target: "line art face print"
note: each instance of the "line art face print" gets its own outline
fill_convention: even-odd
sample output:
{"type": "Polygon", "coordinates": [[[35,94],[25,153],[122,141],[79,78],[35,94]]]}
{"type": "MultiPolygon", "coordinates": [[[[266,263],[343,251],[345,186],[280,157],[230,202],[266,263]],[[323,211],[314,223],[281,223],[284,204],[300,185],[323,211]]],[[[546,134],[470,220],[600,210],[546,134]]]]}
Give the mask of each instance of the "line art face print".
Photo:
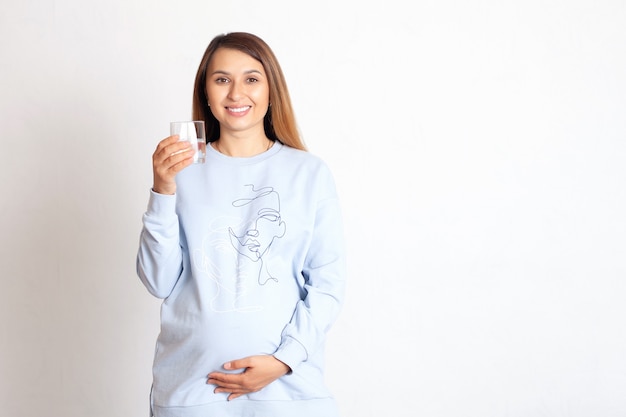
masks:
{"type": "Polygon", "coordinates": [[[247,198],[243,198],[233,201],[232,206],[240,208],[248,208],[248,222],[237,231],[229,228],[230,239],[232,245],[238,253],[259,264],[258,284],[265,285],[269,280],[279,281],[269,273],[264,257],[271,247],[275,239],[281,239],[286,234],[286,225],[280,215],[280,195],[271,187],[264,187],[257,190],[251,183],[245,186],[250,188],[252,195],[247,198]]]}
{"type": "Polygon", "coordinates": [[[286,224],[282,219],[280,211],[280,196],[272,187],[256,188],[252,185],[246,185],[244,196],[231,202],[233,209],[230,215],[217,217],[210,222],[200,248],[196,249],[193,254],[193,263],[199,274],[206,276],[208,280],[202,282],[215,284],[210,309],[216,312],[239,312],[244,313],[257,312],[263,309],[263,298],[259,290],[270,282],[278,282],[278,278],[274,277],[268,270],[267,259],[273,243],[284,236],[286,232],[286,224]]]}

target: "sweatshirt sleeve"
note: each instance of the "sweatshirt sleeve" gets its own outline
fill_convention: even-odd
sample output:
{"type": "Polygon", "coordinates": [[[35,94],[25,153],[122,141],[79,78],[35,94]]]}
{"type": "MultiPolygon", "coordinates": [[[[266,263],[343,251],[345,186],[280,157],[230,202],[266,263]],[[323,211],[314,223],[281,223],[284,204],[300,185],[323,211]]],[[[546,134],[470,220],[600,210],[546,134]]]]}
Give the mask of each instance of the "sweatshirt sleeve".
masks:
{"type": "Polygon", "coordinates": [[[182,253],[180,242],[178,217],[176,213],[176,196],[158,194],[151,190],[147,210],[143,216],[143,226],[140,236],[139,247],[136,264],[138,276],[151,294],[159,298],[167,298],[172,291],[182,271],[182,253]]]}
{"type": "Polygon", "coordinates": [[[283,331],[281,337],[281,343],[274,355],[278,359],[287,364],[293,371],[301,362],[305,361],[323,345],[328,331],[336,319],[344,300],[346,276],[345,247],[341,211],[332,178],[328,172],[327,181],[322,181],[325,189],[333,191],[318,202],[312,239],[302,272],[305,280],[306,296],[297,303],[293,317],[283,331]]]}

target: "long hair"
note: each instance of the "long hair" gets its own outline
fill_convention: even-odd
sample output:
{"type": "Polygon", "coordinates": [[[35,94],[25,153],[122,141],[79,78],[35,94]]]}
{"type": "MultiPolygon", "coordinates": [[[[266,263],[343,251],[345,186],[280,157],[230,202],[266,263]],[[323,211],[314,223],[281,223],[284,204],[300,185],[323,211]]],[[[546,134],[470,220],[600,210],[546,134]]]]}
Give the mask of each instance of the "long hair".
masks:
{"type": "Polygon", "coordinates": [[[269,100],[271,104],[264,118],[264,127],[266,136],[273,141],[277,140],[288,146],[298,149],[307,150],[300,136],[297,125],[284,75],[276,57],[270,47],[261,39],[255,35],[243,32],[234,32],[216,36],[209,44],[202,58],[195,78],[192,111],[193,120],[205,120],[207,142],[212,142],[219,139],[220,133],[219,123],[212,113],[208,104],[208,98],[206,92],[206,75],[209,64],[215,52],[220,48],[226,48],[240,51],[252,57],[261,63],[268,78],[269,88],[269,100]]]}

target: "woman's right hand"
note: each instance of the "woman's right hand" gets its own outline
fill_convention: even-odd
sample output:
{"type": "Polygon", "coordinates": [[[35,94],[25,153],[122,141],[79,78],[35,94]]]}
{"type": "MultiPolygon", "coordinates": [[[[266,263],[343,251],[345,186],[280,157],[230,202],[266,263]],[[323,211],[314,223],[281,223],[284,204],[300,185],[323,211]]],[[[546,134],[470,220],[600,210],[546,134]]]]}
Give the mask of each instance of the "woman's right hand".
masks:
{"type": "Polygon", "coordinates": [[[174,195],[176,191],[175,175],[180,171],[193,163],[194,150],[189,142],[185,141],[179,141],[179,135],[173,135],[164,139],[158,144],[153,156],[153,191],[157,193],[174,195]]]}

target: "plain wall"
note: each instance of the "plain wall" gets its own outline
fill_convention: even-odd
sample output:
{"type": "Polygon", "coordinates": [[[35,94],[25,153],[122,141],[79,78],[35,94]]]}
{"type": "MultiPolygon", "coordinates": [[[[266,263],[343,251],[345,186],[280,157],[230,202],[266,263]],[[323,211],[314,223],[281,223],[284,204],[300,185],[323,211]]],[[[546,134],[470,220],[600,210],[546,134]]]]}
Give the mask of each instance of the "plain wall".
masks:
{"type": "Polygon", "coordinates": [[[432,417],[626,416],[626,102],[626,7],[623,1],[329,1],[157,1],[2,1],[0,8],[0,119],[1,123],[0,192],[0,415],[10,417],[147,417],[152,358],[158,329],[159,301],[148,294],[134,272],[138,237],[151,183],[151,155],[158,141],[168,135],[169,121],[189,118],[194,74],[208,41],[219,33],[240,30],[257,33],[273,47],[287,77],[300,128],[311,151],[325,159],[333,169],[341,195],[348,239],[350,272],[347,303],[328,339],[328,380],[345,417],[381,416],[432,417]]]}

